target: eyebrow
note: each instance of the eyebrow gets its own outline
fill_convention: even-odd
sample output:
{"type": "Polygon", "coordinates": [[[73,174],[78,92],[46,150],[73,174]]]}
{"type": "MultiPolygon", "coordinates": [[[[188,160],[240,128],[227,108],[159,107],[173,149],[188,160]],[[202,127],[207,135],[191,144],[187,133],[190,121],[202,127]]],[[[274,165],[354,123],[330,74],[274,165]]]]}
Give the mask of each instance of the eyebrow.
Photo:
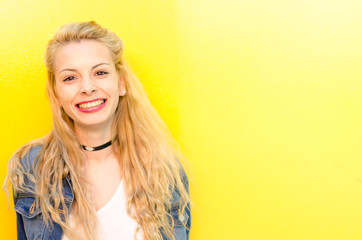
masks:
{"type": "MultiPolygon", "coordinates": [[[[91,69],[93,70],[94,69],[101,65],[110,65],[107,63],[101,63],[94,65],[91,69]]],[[[64,69],[58,72],[60,73],[64,71],[76,71],[76,69],[72,69],[69,68],[65,69],[64,69]]]]}

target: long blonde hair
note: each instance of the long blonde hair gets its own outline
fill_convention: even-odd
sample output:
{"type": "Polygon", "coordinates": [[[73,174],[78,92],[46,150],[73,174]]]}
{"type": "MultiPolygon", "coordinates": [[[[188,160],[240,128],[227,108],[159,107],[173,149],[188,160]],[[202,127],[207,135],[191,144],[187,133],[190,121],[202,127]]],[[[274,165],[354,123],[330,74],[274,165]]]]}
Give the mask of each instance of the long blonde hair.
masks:
{"type": "Polygon", "coordinates": [[[35,196],[42,212],[46,224],[58,223],[62,228],[65,234],[73,238],[80,238],[70,228],[68,220],[61,217],[61,212],[69,214],[62,191],[62,181],[67,175],[71,177],[74,196],[73,205],[77,212],[76,221],[82,225],[85,234],[88,239],[97,239],[97,216],[90,195],[91,191],[87,180],[83,174],[85,166],[85,156],[81,150],[74,128],[73,120],[67,115],[57,101],[58,95],[55,88],[54,63],[54,57],[57,50],[68,43],[85,39],[93,39],[106,45],[112,54],[117,72],[124,77],[127,94],[120,98],[112,126],[112,135],[118,149],[113,150],[119,154],[121,170],[127,193],[127,213],[136,220],[144,235],[144,239],[162,239],[162,234],[173,240],[172,232],[174,223],[170,214],[172,193],[175,188],[180,196],[180,210],[182,214],[189,203],[189,197],[183,181],[184,177],[182,167],[179,161],[182,157],[176,144],[166,126],[150,103],[139,81],[122,58],[123,46],[121,39],[114,33],[92,21],[91,22],[73,23],[62,26],[48,44],[45,59],[48,78],[46,87],[51,106],[53,118],[53,130],[43,138],[32,141],[18,150],[11,158],[8,167],[8,173],[4,185],[5,190],[11,184],[15,193],[22,192],[30,192],[35,196]],[[32,148],[41,144],[41,149],[38,155],[38,159],[31,174],[23,166],[20,161],[32,148]],[[30,188],[23,183],[26,176],[36,187],[30,188]]]}

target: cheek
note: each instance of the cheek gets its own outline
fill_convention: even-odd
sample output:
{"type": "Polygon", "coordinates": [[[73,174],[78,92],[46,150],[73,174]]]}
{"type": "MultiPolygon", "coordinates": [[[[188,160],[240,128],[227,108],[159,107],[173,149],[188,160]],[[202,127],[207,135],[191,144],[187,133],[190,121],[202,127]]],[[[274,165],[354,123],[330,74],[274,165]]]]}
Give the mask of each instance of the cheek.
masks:
{"type": "Polygon", "coordinates": [[[113,96],[111,97],[115,97],[116,95],[119,96],[120,88],[118,84],[113,83],[111,84],[110,84],[106,87],[104,89],[106,92],[111,93],[109,94],[113,96]]]}
{"type": "Polygon", "coordinates": [[[70,106],[72,99],[73,94],[71,90],[72,89],[64,88],[57,88],[58,97],[60,105],[65,109],[70,107],[70,106]]]}

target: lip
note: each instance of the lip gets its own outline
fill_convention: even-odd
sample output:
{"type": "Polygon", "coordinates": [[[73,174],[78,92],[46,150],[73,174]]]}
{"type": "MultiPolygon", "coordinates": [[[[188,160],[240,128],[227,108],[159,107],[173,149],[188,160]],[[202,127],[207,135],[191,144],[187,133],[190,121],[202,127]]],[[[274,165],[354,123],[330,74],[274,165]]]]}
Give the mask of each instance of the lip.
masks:
{"type": "Polygon", "coordinates": [[[80,102],[75,105],[76,109],[82,112],[87,113],[91,113],[96,112],[100,110],[105,107],[106,103],[107,103],[107,99],[99,98],[97,99],[92,99],[94,100],[80,102]],[[104,100],[104,104],[103,102],[101,105],[93,107],[87,109],[83,109],[78,107],[79,104],[87,103],[96,101],[98,100],[104,100]]]}

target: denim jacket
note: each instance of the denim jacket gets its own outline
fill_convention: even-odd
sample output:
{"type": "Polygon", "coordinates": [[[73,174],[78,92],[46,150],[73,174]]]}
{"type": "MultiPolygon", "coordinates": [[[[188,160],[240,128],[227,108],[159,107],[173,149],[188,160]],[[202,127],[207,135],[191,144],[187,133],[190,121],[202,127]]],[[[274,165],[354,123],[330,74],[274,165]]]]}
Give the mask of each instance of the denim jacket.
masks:
{"type": "MultiPolygon", "coordinates": [[[[44,222],[40,207],[35,204],[35,198],[33,194],[29,193],[14,193],[14,203],[17,221],[17,239],[20,240],[61,240],[63,233],[62,229],[59,224],[53,222],[53,227],[47,227],[44,222]]],[[[174,225],[173,234],[176,240],[189,240],[189,231],[191,224],[190,207],[186,208],[183,214],[179,214],[179,195],[176,189],[172,192],[171,209],[170,213],[174,221],[174,225]],[[187,227],[185,229],[183,222],[187,227]]],[[[74,197],[71,182],[68,175],[62,182],[63,188],[63,192],[65,199],[65,203],[70,210],[74,199],[74,197]]],[[[29,172],[32,174],[32,165],[41,148],[41,146],[38,146],[31,149],[29,153],[25,157],[20,160],[25,169],[29,168],[29,172]]],[[[188,182],[186,174],[182,174],[183,181],[188,192],[188,182]]],[[[25,176],[25,183],[33,189],[35,184],[31,184],[25,176]]],[[[163,240],[169,240],[164,235],[163,240]]]]}

